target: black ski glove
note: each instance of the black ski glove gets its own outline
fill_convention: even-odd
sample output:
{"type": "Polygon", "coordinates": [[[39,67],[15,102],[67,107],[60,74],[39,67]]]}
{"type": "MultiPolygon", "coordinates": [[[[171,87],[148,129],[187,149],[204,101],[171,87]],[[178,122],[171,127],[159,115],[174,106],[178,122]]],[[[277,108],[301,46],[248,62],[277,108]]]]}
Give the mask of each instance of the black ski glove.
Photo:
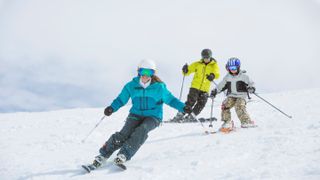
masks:
{"type": "Polygon", "coordinates": [[[107,106],[109,107],[105,108],[104,113],[106,116],[110,116],[113,112],[113,108],[111,106],[107,106]]]}
{"type": "Polygon", "coordinates": [[[186,105],[183,109],[185,113],[190,114],[192,113],[192,108],[190,106],[186,105]]]}
{"type": "Polygon", "coordinates": [[[183,73],[186,73],[184,74],[188,73],[188,64],[185,64],[182,69],[183,73]]]}
{"type": "Polygon", "coordinates": [[[213,81],[215,77],[216,76],[212,73],[209,75],[207,75],[207,79],[210,81],[213,81]]]}
{"type": "Polygon", "coordinates": [[[255,93],[255,89],[256,91],[255,87],[248,87],[247,90],[249,93],[255,93]]]}
{"type": "Polygon", "coordinates": [[[217,89],[215,89],[211,91],[210,97],[215,98],[217,94],[217,89]]]}

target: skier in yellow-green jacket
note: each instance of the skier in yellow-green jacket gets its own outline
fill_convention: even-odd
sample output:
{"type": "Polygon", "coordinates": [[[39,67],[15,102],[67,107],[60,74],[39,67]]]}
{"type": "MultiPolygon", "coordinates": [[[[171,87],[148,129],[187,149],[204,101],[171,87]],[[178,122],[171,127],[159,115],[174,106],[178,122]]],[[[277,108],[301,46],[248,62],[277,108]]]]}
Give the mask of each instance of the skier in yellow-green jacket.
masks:
{"type": "Polygon", "coordinates": [[[206,104],[209,96],[210,87],[211,83],[214,79],[218,79],[220,76],[220,70],[216,60],[212,56],[212,51],[209,49],[203,49],[201,53],[202,58],[199,60],[189,65],[185,64],[182,69],[183,75],[187,76],[194,73],[193,79],[191,85],[187,99],[185,103],[187,107],[188,105],[192,110],[193,115],[188,115],[185,119],[184,117],[185,113],[178,112],[177,115],[170,121],[177,122],[191,122],[195,121],[194,117],[198,115],[202,111],[206,104]]]}

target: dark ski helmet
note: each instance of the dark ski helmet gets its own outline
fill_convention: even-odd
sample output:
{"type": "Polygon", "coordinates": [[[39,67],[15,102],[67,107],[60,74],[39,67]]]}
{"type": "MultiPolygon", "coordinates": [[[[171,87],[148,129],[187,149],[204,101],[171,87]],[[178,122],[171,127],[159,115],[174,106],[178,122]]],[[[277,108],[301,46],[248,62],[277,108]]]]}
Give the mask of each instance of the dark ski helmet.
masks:
{"type": "Polygon", "coordinates": [[[203,49],[201,53],[202,58],[205,59],[205,58],[208,59],[212,57],[212,51],[209,49],[203,49]]]}

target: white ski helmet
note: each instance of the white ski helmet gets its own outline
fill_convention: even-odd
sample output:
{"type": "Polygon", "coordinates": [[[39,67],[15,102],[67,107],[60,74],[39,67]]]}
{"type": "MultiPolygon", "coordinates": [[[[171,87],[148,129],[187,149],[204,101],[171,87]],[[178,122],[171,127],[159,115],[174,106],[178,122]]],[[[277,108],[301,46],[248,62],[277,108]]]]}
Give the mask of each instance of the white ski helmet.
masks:
{"type": "Polygon", "coordinates": [[[141,68],[151,69],[156,71],[156,65],[154,61],[149,59],[145,59],[141,60],[138,66],[138,69],[141,68]]]}

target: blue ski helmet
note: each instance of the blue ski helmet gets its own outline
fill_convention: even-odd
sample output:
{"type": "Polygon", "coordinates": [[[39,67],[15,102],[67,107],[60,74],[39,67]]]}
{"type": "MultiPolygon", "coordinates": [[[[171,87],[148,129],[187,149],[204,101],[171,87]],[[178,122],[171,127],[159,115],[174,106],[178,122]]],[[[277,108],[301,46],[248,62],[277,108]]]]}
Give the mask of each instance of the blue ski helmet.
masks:
{"type": "Polygon", "coordinates": [[[230,57],[226,65],[226,69],[229,70],[239,70],[241,65],[240,59],[236,58],[237,57],[232,57],[231,59],[230,57]]]}

